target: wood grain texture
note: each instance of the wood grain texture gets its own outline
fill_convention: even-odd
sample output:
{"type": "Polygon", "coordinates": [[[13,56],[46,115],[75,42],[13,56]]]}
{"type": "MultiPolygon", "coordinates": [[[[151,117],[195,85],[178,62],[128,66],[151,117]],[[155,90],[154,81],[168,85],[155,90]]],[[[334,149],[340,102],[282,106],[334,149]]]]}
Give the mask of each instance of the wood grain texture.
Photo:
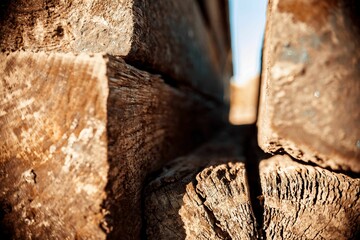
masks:
{"type": "Polygon", "coordinates": [[[170,162],[163,170],[147,187],[145,191],[145,210],[146,232],[148,239],[256,239],[256,224],[251,207],[246,173],[244,163],[241,134],[235,135],[239,131],[225,133],[214,140],[204,145],[194,152],[170,162]]]}
{"type": "Polygon", "coordinates": [[[77,55],[60,53],[55,54],[18,52],[0,56],[0,97],[0,183],[1,223],[2,231],[10,237],[17,239],[106,239],[130,239],[139,237],[141,224],[140,209],[140,193],[143,181],[147,174],[157,168],[164,162],[186,152],[217,129],[221,112],[215,109],[219,107],[205,101],[195,95],[181,92],[165,84],[160,76],[141,71],[126,64],[123,60],[99,54],[91,56],[84,54],[77,55]],[[213,125],[206,120],[213,119],[213,125]]]}
{"type": "Polygon", "coordinates": [[[342,170],[360,172],[360,130],[358,126],[360,119],[360,67],[360,21],[359,14],[360,6],[359,1],[336,0],[324,1],[318,4],[311,0],[274,0],[269,2],[264,52],[262,85],[259,116],[259,144],[265,152],[274,152],[283,149],[296,159],[312,162],[324,167],[329,167],[335,170],[342,170]]]}
{"type": "Polygon", "coordinates": [[[267,239],[332,239],[336,240],[345,239],[358,239],[360,232],[360,179],[350,177],[340,173],[336,173],[317,167],[302,164],[292,161],[290,157],[277,155],[260,163],[260,171],[261,183],[264,200],[264,228],[267,239]]]}
{"type": "Polygon", "coordinates": [[[108,92],[105,62],[101,56],[92,57],[85,55],[75,56],[71,54],[57,55],[17,53],[8,56],[0,55],[0,96],[0,172],[1,206],[4,211],[1,221],[3,233],[7,231],[10,239],[44,239],[59,238],[64,239],[87,238],[100,239],[105,237],[99,226],[103,216],[100,206],[106,195],[104,191],[108,171],[106,137],[106,101],[108,92]]]}
{"type": "Polygon", "coordinates": [[[113,60],[108,63],[109,86],[110,90],[108,101],[108,126],[109,146],[108,150],[110,167],[109,176],[108,197],[104,204],[110,211],[110,219],[113,219],[113,233],[114,238],[131,239],[138,239],[141,226],[141,194],[142,184],[147,174],[161,167],[163,163],[189,151],[195,146],[206,139],[223,126],[224,106],[206,101],[193,92],[182,92],[166,85],[160,76],[150,74],[127,65],[123,61],[113,60]],[[114,190],[114,186],[120,186],[119,189],[114,190]]]}
{"type": "Polygon", "coordinates": [[[14,1],[5,1],[2,6],[3,12],[0,18],[0,49],[6,52],[18,50],[84,53],[104,53],[126,57],[127,61],[136,66],[169,77],[184,87],[194,88],[205,94],[222,101],[223,85],[214,43],[208,32],[201,15],[196,1],[188,0],[179,1],[173,0],[146,1],[142,0],[123,0],[119,1],[105,0],[85,1],[77,0],[37,0],[33,1],[18,0],[14,1]]]}
{"type": "Polygon", "coordinates": [[[214,40],[216,48],[216,54],[219,61],[222,76],[227,77],[227,81],[232,75],[232,66],[227,65],[231,64],[231,60],[229,62],[229,58],[231,59],[231,52],[230,33],[229,10],[228,1],[224,0],[198,0],[201,11],[203,13],[203,17],[210,35],[214,40]]]}

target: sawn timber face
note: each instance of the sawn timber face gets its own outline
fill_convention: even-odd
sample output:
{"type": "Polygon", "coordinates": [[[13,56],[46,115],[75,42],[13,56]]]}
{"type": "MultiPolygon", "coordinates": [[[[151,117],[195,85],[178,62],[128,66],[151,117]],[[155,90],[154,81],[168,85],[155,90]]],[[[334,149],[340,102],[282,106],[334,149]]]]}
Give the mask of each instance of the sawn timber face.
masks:
{"type": "Polygon", "coordinates": [[[295,158],[304,161],[310,161],[324,167],[329,167],[335,170],[340,170],[360,172],[360,129],[357,125],[360,121],[360,39],[360,20],[359,13],[360,5],[358,1],[350,1],[340,0],[324,1],[318,4],[311,0],[275,0],[269,2],[268,19],[265,40],[263,66],[263,78],[258,125],[259,129],[259,144],[264,151],[273,153],[283,149],[295,158]]]}
{"type": "Polygon", "coordinates": [[[350,177],[340,173],[335,173],[325,169],[308,165],[301,164],[290,159],[290,157],[285,155],[277,155],[260,163],[260,175],[264,201],[264,228],[267,239],[332,239],[336,240],[355,239],[360,236],[360,179],[350,177]]]}
{"type": "Polygon", "coordinates": [[[177,84],[195,89],[220,101],[223,100],[223,85],[218,55],[214,41],[205,25],[196,1],[188,0],[161,0],[155,1],[133,0],[123,0],[119,1],[107,0],[84,1],[78,0],[38,0],[34,1],[16,0],[17,1],[5,1],[0,18],[0,50],[4,52],[11,52],[16,50],[58,52],[89,53],[103,53],[125,57],[127,61],[141,69],[161,74],[173,79],[177,84]]]}
{"type": "Polygon", "coordinates": [[[0,200],[3,211],[1,222],[3,231],[15,239],[50,238],[74,239],[135,238],[139,237],[141,224],[140,207],[140,193],[143,181],[147,174],[155,170],[164,162],[180,154],[184,154],[214,131],[221,125],[221,106],[206,102],[201,98],[181,92],[166,85],[160,76],[152,75],[127,65],[123,60],[97,54],[90,56],[85,54],[43,53],[16,52],[9,55],[1,54],[0,109],[0,172],[0,200]],[[205,120],[209,118],[214,120],[211,124],[205,120]]]}
{"type": "Polygon", "coordinates": [[[163,163],[189,151],[195,146],[207,139],[223,126],[224,121],[223,117],[225,109],[223,105],[206,101],[192,92],[182,92],[166,85],[160,76],[147,73],[125,64],[122,60],[109,57],[108,69],[109,82],[108,115],[108,131],[109,143],[108,152],[110,168],[109,172],[107,190],[109,194],[104,206],[109,209],[114,228],[111,236],[132,239],[140,238],[141,218],[141,192],[143,182],[149,173],[161,167],[163,163]],[[123,185],[115,191],[114,186],[123,185]]]}
{"type": "Polygon", "coordinates": [[[81,238],[102,239],[106,236],[99,227],[102,216],[100,205],[106,196],[104,191],[108,170],[106,132],[106,103],[108,92],[105,62],[101,55],[91,57],[86,55],[74,56],[73,54],[16,53],[0,56],[0,113],[0,178],[0,200],[2,209],[6,209],[1,220],[2,233],[8,232],[9,239],[50,239],[54,238],[69,239],[81,238]]]}

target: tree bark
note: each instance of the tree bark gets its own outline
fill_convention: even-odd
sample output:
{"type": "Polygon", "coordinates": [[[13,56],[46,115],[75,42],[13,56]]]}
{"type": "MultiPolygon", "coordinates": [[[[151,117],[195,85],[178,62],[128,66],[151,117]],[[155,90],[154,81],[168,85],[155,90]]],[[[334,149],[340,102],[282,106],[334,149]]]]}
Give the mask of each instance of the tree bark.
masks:
{"type": "Polygon", "coordinates": [[[256,222],[251,207],[247,179],[244,164],[243,150],[241,146],[241,132],[236,131],[237,135],[232,130],[204,145],[194,152],[171,162],[165,167],[160,175],[148,185],[145,191],[145,209],[146,231],[147,239],[256,239],[256,222]]]}
{"type": "Polygon", "coordinates": [[[329,167],[335,170],[342,170],[360,172],[360,130],[358,126],[360,119],[360,73],[359,69],[360,57],[360,5],[358,1],[337,0],[323,1],[319,4],[311,0],[274,0],[269,2],[264,51],[261,98],[258,124],[259,130],[259,144],[264,151],[273,153],[283,149],[296,159],[312,162],[324,167],[329,167]]]}
{"type": "Polygon", "coordinates": [[[358,239],[360,232],[360,179],[350,177],[341,173],[337,173],[318,167],[301,164],[290,159],[290,157],[277,155],[260,163],[260,173],[264,202],[264,227],[267,239],[358,239]]]}
{"type": "Polygon", "coordinates": [[[2,229],[12,238],[19,239],[44,238],[79,239],[103,239],[107,237],[111,239],[130,239],[139,237],[141,225],[140,194],[143,181],[148,174],[161,166],[164,162],[188,151],[221,126],[221,105],[216,105],[192,93],[182,92],[167,85],[160,76],[141,71],[127,64],[123,60],[110,56],[82,54],[78,55],[59,53],[39,53],[17,52],[9,55],[1,54],[0,59],[0,104],[0,202],[3,210],[1,216],[2,229]]]}

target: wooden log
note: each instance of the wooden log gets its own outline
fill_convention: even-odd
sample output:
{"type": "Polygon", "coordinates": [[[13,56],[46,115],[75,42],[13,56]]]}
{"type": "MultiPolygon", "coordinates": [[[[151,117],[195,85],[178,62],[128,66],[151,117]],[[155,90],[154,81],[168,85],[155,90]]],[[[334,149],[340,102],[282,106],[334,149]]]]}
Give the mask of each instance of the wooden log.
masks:
{"type": "Polygon", "coordinates": [[[233,74],[232,71],[232,65],[230,31],[230,27],[229,6],[227,0],[196,0],[199,4],[204,20],[205,24],[210,35],[214,40],[215,52],[223,82],[224,90],[224,100],[229,103],[230,100],[230,82],[229,80],[233,74]]]}
{"type": "Polygon", "coordinates": [[[110,56],[62,53],[40,53],[17,52],[9,55],[0,55],[0,160],[0,182],[1,224],[2,230],[9,238],[20,239],[123,239],[139,238],[141,225],[140,194],[143,181],[148,173],[160,167],[162,163],[188,151],[218,128],[219,124],[220,107],[193,94],[184,93],[167,85],[160,76],[141,71],[127,64],[122,60],[110,56]]]}
{"type": "Polygon", "coordinates": [[[206,25],[211,36],[214,40],[216,48],[216,54],[219,59],[220,67],[224,75],[227,75],[230,79],[231,75],[231,72],[226,72],[229,71],[227,64],[228,54],[231,54],[230,32],[229,13],[229,8],[227,0],[198,0],[201,9],[203,14],[206,25]]]}
{"type": "Polygon", "coordinates": [[[145,189],[145,210],[146,232],[148,239],[256,239],[256,224],[250,201],[246,172],[244,166],[243,150],[240,144],[244,140],[232,133],[227,132],[218,138],[204,145],[194,152],[186,156],[177,159],[169,163],[157,177],[145,189]]]}
{"type": "Polygon", "coordinates": [[[173,80],[175,85],[193,88],[222,102],[223,85],[214,43],[210,37],[200,13],[199,8],[195,1],[189,0],[178,1],[174,0],[147,1],[139,0],[124,0],[120,1],[106,0],[97,0],[86,3],[80,0],[53,0],[47,1],[39,0],[33,1],[18,0],[4,2],[4,11],[0,20],[0,49],[6,52],[18,50],[39,51],[86,53],[105,53],[125,57],[127,61],[136,66],[152,72],[159,73],[173,80]]]}
{"type": "Polygon", "coordinates": [[[228,3],[223,0],[198,0],[199,5],[204,17],[205,22],[210,31],[211,36],[215,39],[216,47],[219,52],[222,62],[226,56],[222,55],[231,48],[230,43],[230,34],[228,10],[228,3]]]}
{"type": "Polygon", "coordinates": [[[291,160],[289,156],[278,155],[260,163],[260,173],[264,202],[264,228],[267,239],[332,239],[336,240],[347,239],[358,239],[360,232],[360,179],[351,177],[314,166],[301,164],[291,160]]]}
{"type": "Polygon", "coordinates": [[[324,167],[329,167],[335,170],[349,170],[360,173],[360,130],[358,126],[360,119],[360,73],[359,69],[360,59],[360,6],[359,1],[338,0],[317,2],[310,0],[275,0],[269,2],[268,19],[265,41],[263,67],[263,79],[259,117],[259,144],[265,152],[274,152],[283,149],[295,158],[300,160],[313,162],[324,167]]]}

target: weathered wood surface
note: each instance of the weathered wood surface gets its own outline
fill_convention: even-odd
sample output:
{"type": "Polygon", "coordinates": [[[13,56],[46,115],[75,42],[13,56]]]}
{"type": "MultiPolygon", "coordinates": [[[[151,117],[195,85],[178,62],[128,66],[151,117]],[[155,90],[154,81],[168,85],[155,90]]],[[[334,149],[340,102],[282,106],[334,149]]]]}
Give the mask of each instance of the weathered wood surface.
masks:
{"type": "Polygon", "coordinates": [[[5,1],[2,7],[3,11],[0,17],[0,49],[6,52],[18,50],[67,52],[80,53],[106,53],[124,57],[132,64],[156,73],[160,73],[174,80],[174,84],[197,89],[203,93],[221,101],[223,94],[223,85],[214,42],[210,37],[201,15],[197,2],[190,0],[160,0],[156,1],[130,0],[115,1],[109,0],[98,0],[86,2],[79,0],[52,0],[48,1],[38,0],[31,1],[17,0],[15,1],[5,1]]]}
{"type": "Polygon", "coordinates": [[[223,62],[225,61],[227,51],[231,49],[230,42],[230,32],[228,14],[228,4],[226,0],[198,0],[201,9],[204,17],[204,20],[209,30],[210,34],[214,39],[216,44],[216,48],[219,53],[220,61],[223,62]]]}
{"type": "Polygon", "coordinates": [[[100,239],[106,236],[98,227],[103,216],[100,206],[106,196],[105,190],[108,168],[106,153],[106,102],[108,91],[105,63],[101,56],[91,57],[87,56],[32,54],[20,53],[0,56],[0,139],[0,200],[3,211],[1,222],[2,233],[8,235],[9,239],[64,239],[87,238],[100,239]]]}
{"type": "Polygon", "coordinates": [[[145,210],[146,232],[148,239],[256,239],[256,224],[251,207],[247,178],[244,163],[241,132],[232,129],[218,138],[204,145],[194,152],[171,162],[164,168],[160,175],[148,185],[145,191],[145,210]]]}
{"type": "Polygon", "coordinates": [[[360,179],[350,177],[344,174],[332,172],[322,168],[298,163],[293,161],[286,155],[282,156],[278,155],[260,163],[260,171],[261,183],[264,200],[264,227],[266,235],[266,239],[332,239],[336,240],[347,239],[357,239],[360,235],[360,179]]]}
{"type": "Polygon", "coordinates": [[[97,54],[90,56],[85,54],[77,55],[60,53],[54,54],[17,52],[9,55],[0,55],[0,160],[0,200],[2,211],[0,220],[3,233],[15,239],[103,239],[107,237],[111,239],[126,239],[139,238],[141,224],[140,207],[140,193],[143,181],[147,174],[157,168],[164,162],[186,152],[217,128],[217,124],[209,124],[209,120],[217,123],[220,115],[215,106],[192,94],[185,94],[165,84],[160,76],[150,74],[125,64],[123,60],[97,54]]]}
{"type": "Polygon", "coordinates": [[[227,78],[223,80],[228,82],[232,74],[231,72],[232,68],[231,63],[231,55],[231,48],[230,37],[229,8],[227,0],[198,0],[201,9],[203,14],[206,25],[210,34],[214,41],[216,48],[216,52],[223,78],[227,78]]]}
{"type": "Polygon", "coordinates": [[[360,129],[358,125],[360,121],[360,67],[360,1],[337,0],[316,2],[312,0],[274,0],[269,2],[268,19],[265,40],[263,67],[263,82],[258,125],[259,129],[259,143],[265,152],[275,152],[282,148],[296,159],[313,162],[324,167],[360,172],[360,129]]]}
{"type": "Polygon", "coordinates": [[[166,85],[160,76],[149,74],[118,61],[110,61],[108,65],[109,86],[110,90],[108,101],[108,129],[109,143],[108,151],[110,165],[108,191],[108,200],[105,205],[110,207],[114,221],[114,236],[124,239],[127,235],[131,238],[137,238],[141,226],[140,211],[141,185],[148,173],[162,166],[164,162],[187,152],[196,145],[208,138],[222,126],[224,117],[223,105],[217,105],[210,101],[206,101],[193,92],[184,93],[166,85]],[[124,185],[114,192],[113,187],[124,185]]]}

